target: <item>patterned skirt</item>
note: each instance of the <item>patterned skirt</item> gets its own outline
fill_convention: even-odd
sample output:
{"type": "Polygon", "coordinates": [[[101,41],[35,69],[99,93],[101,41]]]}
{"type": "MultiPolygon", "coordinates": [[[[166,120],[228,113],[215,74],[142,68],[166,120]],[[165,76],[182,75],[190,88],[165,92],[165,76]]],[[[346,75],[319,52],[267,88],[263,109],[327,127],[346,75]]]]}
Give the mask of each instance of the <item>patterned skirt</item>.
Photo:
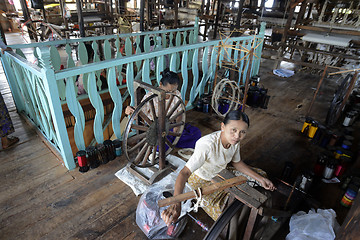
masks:
{"type": "Polygon", "coordinates": [[[4,137],[9,135],[14,132],[14,128],[8,111],[3,98],[1,94],[0,95],[0,137],[4,137]]]}
{"type": "MultiPolygon", "coordinates": [[[[229,194],[225,191],[217,191],[211,194],[202,196],[204,203],[203,209],[215,222],[223,211],[227,204],[229,198],[229,194]]],[[[212,182],[203,179],[193,173],[188,180],[189,185],[194,189],[202,188],[213,184],[212,182]]],[[[252,186],[256,184],[261,185],[256,180],[236,170],[232,167],[228,167],[227,169],[237,176],[244,176],[248,178],[248,184],[252,186]]],[[[252,168],[252,170],[265,177],[266,177],[266,173],[262,170],[257,168],[252,168]]]]}

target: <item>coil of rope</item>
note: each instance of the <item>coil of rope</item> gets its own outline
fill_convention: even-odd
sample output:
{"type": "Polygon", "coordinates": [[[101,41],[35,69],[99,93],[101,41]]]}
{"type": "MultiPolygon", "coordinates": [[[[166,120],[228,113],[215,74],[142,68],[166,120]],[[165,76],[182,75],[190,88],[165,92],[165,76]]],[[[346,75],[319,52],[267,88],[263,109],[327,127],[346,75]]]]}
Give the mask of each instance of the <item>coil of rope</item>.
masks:
{"type": "Polygon", "coordinates": [[[242,106],[241,97],[241,90],[236,81],[230,80],[226,78],[224,78],[215,86],[212,97],[211,101],[211,105],[214,110],[219,116],[223,116],[223,117],[230,111],[234,109],[237,109],[241,104],[242,106]],[[221,99],[224,99],[229,101],[229,106],[228,110],[224,113],[219,112],[219,103],[221,99]]]}

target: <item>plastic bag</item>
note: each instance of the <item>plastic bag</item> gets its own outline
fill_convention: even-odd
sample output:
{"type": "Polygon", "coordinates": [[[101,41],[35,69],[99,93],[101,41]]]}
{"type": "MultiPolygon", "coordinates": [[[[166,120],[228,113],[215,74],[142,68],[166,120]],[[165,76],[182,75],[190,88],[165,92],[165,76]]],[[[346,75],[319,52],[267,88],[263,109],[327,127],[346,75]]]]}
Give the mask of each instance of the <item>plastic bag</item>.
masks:
{"type": "Polygon", "coordinates": [[[136,212],[136,223],[149,239],[170,239],[177,238],[181,233],[185,227],[187,222],[186,218],[183,217],[190,208],[191,204],[190,200],[186,201],[182,204],[182,211],[178,221],[175,225],[168,228],[164,221],[162,220],[161,216],[161,212],[165,210],[168,206],[159,209],[158,202],[160,200],[172,196],[173,192],[173,186],[170,185],[165,187],[161,186],[154,186],[148,189],[141,197],[138,204],[136,212]]]}
{"type": "Polygon", "coordinates": [[[315,210],[311,210],[307,213],[301,211],[293,215],[290,220],[290,233],[287,235],[286,240],[331,240],[336,238],[335,234],[334,229],[338,224],[335,219],[336,215],[335,211],[331,209],[318,209],[317,212],[315,210]]]}

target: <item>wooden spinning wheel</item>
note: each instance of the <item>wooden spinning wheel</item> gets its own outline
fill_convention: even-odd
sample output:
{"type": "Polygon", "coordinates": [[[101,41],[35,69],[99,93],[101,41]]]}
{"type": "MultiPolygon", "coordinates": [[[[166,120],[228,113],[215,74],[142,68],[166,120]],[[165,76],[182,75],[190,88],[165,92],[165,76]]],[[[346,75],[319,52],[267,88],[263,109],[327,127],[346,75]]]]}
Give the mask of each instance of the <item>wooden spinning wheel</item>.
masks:
{"type": "MultiPolygon", "coordinates": [[[[159,171],[165,169],[165,158],[173,149],[179,140],[185,125],[185,105],[180,97],[171,93],[167,93],[163,90],[142,82],[134,82],[135,90],[141,87],[149,91],[153,94],[140,103],[131,116],[125,129],[123,140],[123,150],[126,157],[128,159],[130,168],[134,170],[135,167],[146,168],[152,167],[158,163],[159,165],[159,171]]],[[[149,180],[145,178],[146,182],[152,183],[154,179],[149,180]]]]}

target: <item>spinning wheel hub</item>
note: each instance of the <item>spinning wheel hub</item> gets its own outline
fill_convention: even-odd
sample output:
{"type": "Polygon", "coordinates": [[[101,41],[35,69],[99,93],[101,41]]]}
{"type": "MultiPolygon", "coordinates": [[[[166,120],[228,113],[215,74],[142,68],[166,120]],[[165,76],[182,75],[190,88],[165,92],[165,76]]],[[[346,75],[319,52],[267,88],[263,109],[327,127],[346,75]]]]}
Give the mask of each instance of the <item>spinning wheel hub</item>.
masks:
{"type": "MultiPolygon", "coordinates": [[[[146,142],[151,146],[157,146],[158,144],[159,137],[158,135],[159,123],[158,118],[155,118],[155,119],[151,124],[149,127],[147,132],[146,133],[146,142]]],[[[168,119],[166,119],[165,122],[165,132],[162,134],[168,135],[169,131],[170,123],[168,119]]]]}

